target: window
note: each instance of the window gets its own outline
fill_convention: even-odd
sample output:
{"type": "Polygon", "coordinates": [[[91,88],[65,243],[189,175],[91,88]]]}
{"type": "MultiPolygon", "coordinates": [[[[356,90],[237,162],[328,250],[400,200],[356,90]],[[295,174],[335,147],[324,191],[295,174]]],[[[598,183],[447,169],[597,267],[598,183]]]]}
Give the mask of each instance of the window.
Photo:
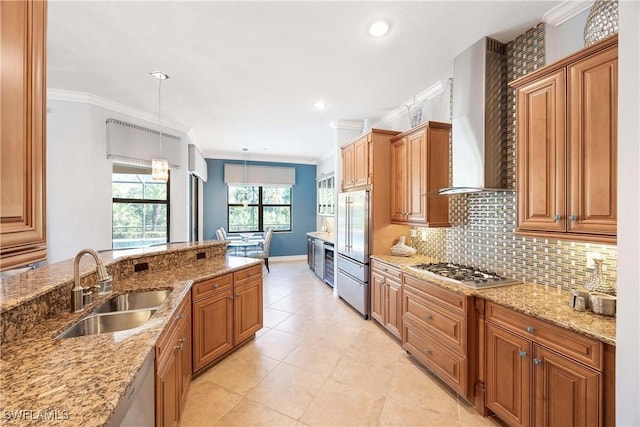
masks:
{"type": "Polygon", "coordinates": [[[274,186],[228,185],[228,232],[252,232],[263,231],[269,227],[279,231],[291,231],[291,198],[292,188],[288,186],[274,186]]]}
{"type": "Polygon", "coordinates": [[[156,182],[151,179],[151,170],[115,165],[112,177],[112,245],[113,249],[122,248],[147,246],[168,241],[169,219],[169,183],[156,182]]]}

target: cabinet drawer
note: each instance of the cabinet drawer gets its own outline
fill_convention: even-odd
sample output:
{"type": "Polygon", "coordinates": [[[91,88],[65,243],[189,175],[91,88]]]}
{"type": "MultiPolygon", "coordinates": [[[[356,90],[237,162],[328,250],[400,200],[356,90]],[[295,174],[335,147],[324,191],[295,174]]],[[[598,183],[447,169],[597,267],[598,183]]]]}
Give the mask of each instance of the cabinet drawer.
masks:
{"type": "Polygon", "coordinates": [[[405,322],[403,329],[403,348],[439,377],[461,395],[468,396],[468,362],[466,357],[460,355],[437,343],[437,341],[422,334],[409,323],[405,322]]]}
{"type": "Polygon", "coordinates": [[[466,355],[467,351],[467,339],[466,335],[467,327],[467,318],[460,314],[444,309],[425,299],[411,289],[404,289],[403,306],[404,320],[412,322],[418,328],[462,355],[466,355]]]}
{"type": "Polygon", "coordinates": [[[227,292],[231,287],[233,283],[233,277],[231,273],[196,283],[192,288],[192,297],[195,302],[198,299],[207,297],[216,293],[217,292],[227,292]]]}
{"type": "Polygon", "coordinates": [[[593,339],[532,317],[488,301],[486,311],[486,319],[491,322],[511,331],[555,350],[571,358],[601,371],[603,366],[602,355],[602,342],[593,339]]]}
{"type": "Polygon", "coordinates": [[[237,286],[253,279],[262,277],[262,262],[260,264],[247,268],[237,271],[233,273],[234,282],[237,286]]]}
{"type": "Polygon", "coordinates": [[[403,283],[407,286],[411,287],[417,294],[422,294],[424,298],[426,298],[439,306],[449,309],[466,316],[468,304],[467,297],[464,295],[449,291],[438,286],[431,284],[424,280],[412,277],[405,274],[403,277],[403,283]]]}
{"type": "Polygon", "coordinates": [[[394,279],[401,282],[402,274],[401,270],[395,267],[380,261],[372,259],[371,262],[371,268],[376,272],[391,279],[394,279]]]}

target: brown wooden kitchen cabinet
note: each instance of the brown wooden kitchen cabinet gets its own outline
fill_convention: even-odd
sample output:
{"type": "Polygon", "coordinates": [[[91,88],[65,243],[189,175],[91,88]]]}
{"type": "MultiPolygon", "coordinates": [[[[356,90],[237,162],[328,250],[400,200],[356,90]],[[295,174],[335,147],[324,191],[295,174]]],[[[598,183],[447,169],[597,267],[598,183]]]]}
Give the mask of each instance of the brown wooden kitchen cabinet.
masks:
{"type": "Polygon", "coordinates": [[[517,156],[517,234],[523,235],[615,243],[617,222],[617,36],[613,36],[553,64],[531,73],[510,83],[516,89],[517,156]]]}
{"type": "Polygon", "coordinates": [[[368,134],[361,137],[355,141],[342,148],[343,176],[343,190],[354,188],[366,185],[370,183],[369,157],[370,144],[372,135],[368,134]]]}
{"type": "Polygon", "coordinates": [[[178,426],[186,396],[190,384],[192,368],[191,363],[191,312],[190,295],[187,295],[183,300],[159,339],[156,348],[155,370],[156,418],[156,426],[178,426]]]}
{"type": "Polygon", "coordinates": [[[0,270],[18,267],[46,259],[45,171],[46,99],[46,37],[47,5],[46,1],[2,1],[0,5],[0,61],[2,68],[0,75],[1,110],[0,121],[1,136],[0,143],[0,180],[2,184],[0,206],[0,270]]]}
{"type": "Polygon", "coordinates": [[[451,125],[447,123],[433,122],[428,122],[391,139],[392,146],[391,153],[391,221],[397,223],[418,224],[431,227],[450,227],[449,216],[449,198],[437,194],[437,190],[449,186],[450,162],[449,150],[451,125]]]}
{"type": "Polygon", "coordinates": [[[472,307],[473,298],[453,292],[418,278],[403,274],[402,335],[402,347],[426,367],[461,395],[467,397],[472,396],[475,380],[475,361],[477,357],[476,346],[470,344],[475,340],[475,319],[472,307]]]}
{"type": "Polygon", "coordinates": [[[371,261],[371,316],[382,325],[390,332],[398,338],[401,338],[402,324],[402,272],[397,268],[381,261],[373,259],[371,261]]]}
{"type": "Polygon", "coordinates": [[[602,426],[604,422],[603,387],[603,350],[600,342],[487,301],[486,316],[486,406],[508,424],[514,426],[602,426]]]}
{"type": "Polygon", "coordinates": [[[231,273],[203,281],[195,284],[192,291],[193,303],[193,371],[198,372],[207,367],[213,362],[228,353],[241,343],[254,336],[257,331],[262,328],[263,315],[262,292],[262,263],[231,273]]]}

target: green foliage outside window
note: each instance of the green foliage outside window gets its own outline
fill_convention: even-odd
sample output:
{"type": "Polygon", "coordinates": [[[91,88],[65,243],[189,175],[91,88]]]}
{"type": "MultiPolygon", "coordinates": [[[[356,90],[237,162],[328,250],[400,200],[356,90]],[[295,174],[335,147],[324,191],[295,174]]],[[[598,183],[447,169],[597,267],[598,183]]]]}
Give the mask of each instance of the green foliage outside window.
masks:
{"type": "Polygon", "coordinates": [[[291,231],[291,187],[263,186],[241,186],[228,185],[228,232],[252,232],[263,231],[271,226],[274,230],[291,231]]]}

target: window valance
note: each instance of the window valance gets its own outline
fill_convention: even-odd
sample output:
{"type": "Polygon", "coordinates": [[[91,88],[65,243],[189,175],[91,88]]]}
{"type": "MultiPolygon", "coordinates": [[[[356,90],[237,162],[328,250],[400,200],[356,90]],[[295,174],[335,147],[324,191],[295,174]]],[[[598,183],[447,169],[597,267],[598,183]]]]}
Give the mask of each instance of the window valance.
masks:
{"type": "Polygon", "coordinates": [[[260,185],[264,186],[271,185],[291,186],[295,185],[295,168],[289,167],[278,167],[264,166],[246,165],[246,180],[245,177],[245,167],[241,164],[230,164],[228,163],[224,165],[224,180],[226,184],[241,185],[260,185]]]}

